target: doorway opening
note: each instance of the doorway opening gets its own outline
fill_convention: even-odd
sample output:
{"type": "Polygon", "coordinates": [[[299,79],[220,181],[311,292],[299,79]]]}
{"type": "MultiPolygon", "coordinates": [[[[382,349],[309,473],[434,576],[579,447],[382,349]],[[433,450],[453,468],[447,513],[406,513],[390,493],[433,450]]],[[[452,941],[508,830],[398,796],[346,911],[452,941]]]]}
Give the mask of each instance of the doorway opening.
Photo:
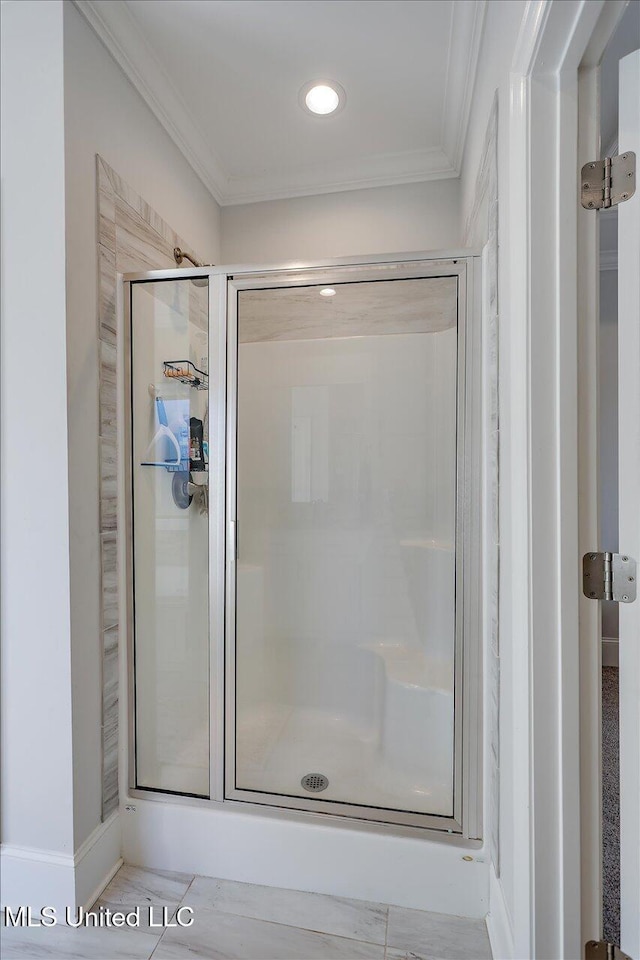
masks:
{"type": "MultiPolygon", "coordinates": [[[[599,459],[601,544],[606,551],[619,552],[618,492],[619,484],[618,393],[618,208],[614,206],[598,213],[600,286],[599,295],[599,459]]],[[[601,724],[602,764],[602,900],[603,936],[606,941],[620,946],[620,809],[619,640],[619,603],[612,601],[601,601],[602,649],[602,720],[601,724]]],[[[600,68],[600,127],[601,157],[617,155],[624,145],[618,143],[619,91],[619,64],[621,59],[638,48],[640,36],[640,3],[630,3],[608,43],[600,68]]]]}

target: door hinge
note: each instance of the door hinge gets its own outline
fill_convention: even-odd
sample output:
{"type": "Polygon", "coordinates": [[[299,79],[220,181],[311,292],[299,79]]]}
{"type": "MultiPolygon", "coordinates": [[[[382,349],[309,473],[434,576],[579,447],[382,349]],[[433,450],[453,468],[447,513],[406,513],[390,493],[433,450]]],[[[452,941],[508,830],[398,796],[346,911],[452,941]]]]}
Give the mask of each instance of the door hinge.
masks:
{"type": "Polygon", "coordinates": [[[609,208],[631,198],[635,194],[636,168],[636,155],[632,150],[614,157],[609,157],[585,164],[582,168],[581,175],[581,202],[583,207],[589,209],[609,208]]]}
{"type": "Polygon", "coordinates": [[[636,560],[628,556],[607,552],[591,553],[584,554],[583,561],[583,592],[588,598],[598,600],[607,600],[626,603],[630,603],[636,600],[636,560]]]}
{"type": "Polygon", "coordinates": [[[585,960],[633,960],[629,955],[625,953],[616,945],[603,940],[599,941],[590,940],[585,945],[585,960]]]}

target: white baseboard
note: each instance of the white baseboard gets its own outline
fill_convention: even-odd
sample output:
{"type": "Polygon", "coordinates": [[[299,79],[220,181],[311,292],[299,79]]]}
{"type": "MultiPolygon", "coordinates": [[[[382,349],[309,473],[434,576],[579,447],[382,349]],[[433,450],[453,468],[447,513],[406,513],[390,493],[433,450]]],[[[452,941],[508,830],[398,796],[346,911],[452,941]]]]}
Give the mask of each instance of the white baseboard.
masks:
{"type": "Polygon", "coordinates": [[[68,907],[90,906],[99,895],[121,864],[121,830],[119,813],[115,811],[105,822],[100,824],[73,855],[9,844],[3,844],[0,851],[2,867],[2,905],[15,909],[21,906],[30,906],[38,913],[43,906],[53,906],[61,913],[68,907]]]}
{"type": "Polygon", "coordinates": [[[609,666],[618,667],[619,663],[619,643],[618,639],[602,637],[602,666],[609,666]]]}
{"type": "Polygon", "coordinates": [[[489,881],[489,911],[486,921],[494,960],[514,960],[514,943],[510,920],[500,881],[496,875],[493,864],[491,863],[489,881]]]}
{"type": "Polygon", "coordinates": [[[76,878],[76,905],[88,906],[92,905],[110,880],[122,864],[121,851],[122,844],[120,815],[117,809],[102,823],[96,828],[76,852],[74,859],[76,878]]]}
{"type": "Polygon", "coordinates": [[[53,906],[58,914],[63,913],[67,906],[75,904],[75,873],[72,855],[58,855],[47,851],[15,845],[3,844],[1,850],[2,882],[2,893],[1,898],[2,908],[9,907],[15,910],[21,906],[31,907],[37,915],[43,906],[53,906]]]}
{"type": "Polygon", "coordinates": [[[101,879],[90,895],[86,899],[83,905],[86,910],[90,909],[95,903],[116,874],[123,865],[124,861],[120,856],[113,865],[101,879]]]}

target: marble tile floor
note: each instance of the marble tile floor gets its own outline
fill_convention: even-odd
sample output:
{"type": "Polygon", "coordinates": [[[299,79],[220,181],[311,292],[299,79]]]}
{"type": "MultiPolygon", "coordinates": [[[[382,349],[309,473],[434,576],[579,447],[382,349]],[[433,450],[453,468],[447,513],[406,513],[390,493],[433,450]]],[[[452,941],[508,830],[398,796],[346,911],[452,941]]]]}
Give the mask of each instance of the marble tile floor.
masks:
{"type": "Polygon", "coordinates": [[[127,912],[138,906],[142,907],[139,927],[81,927],[76,929],[60,924],[54,927],[13,928],[1,927],[1,954],[3,958],[51,958],[55,960],[181,960],[189,957],[210,960],[492,960],[485,922],[368,902],[162,871],[150,870],[124,865],[94,905],[127,912]],[[180,907],[191,907],[195,923],[188,927],[150,927],[150,907],[157,922],[164,907],[168,918],[174,918],[180,907]]]}

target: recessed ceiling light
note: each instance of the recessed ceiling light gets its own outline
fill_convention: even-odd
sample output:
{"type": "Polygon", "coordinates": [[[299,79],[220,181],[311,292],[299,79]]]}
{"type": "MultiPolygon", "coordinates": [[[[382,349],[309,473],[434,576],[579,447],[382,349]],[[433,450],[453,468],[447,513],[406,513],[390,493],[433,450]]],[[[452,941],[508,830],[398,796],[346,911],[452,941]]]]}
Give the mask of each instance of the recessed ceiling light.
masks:
{"type": "Polygon", "coordinates": [[[322,117],[334,115],[345,107],[346,93],[340,84],[332,80],[314,80],[304,85],[300,91],[299,102],[303,109],[315,116],[322,117]]]}
{"type": "Polygon", "coordinates": [[[338,106],[340,99],[338,93],[330,86],[324,84],[320,84],[311,88],[307,93],[305,97],[305,103],[308,109],[315,114],[326,115],[334,112],[338,106]]]}
{"type": "Polygon", "coordinates": [[[336,295],[336,290],[332,288],[326,287],[328,288],[322,288],[319,292],[321,296],[326,297],[332,297],[336,295]]]}

